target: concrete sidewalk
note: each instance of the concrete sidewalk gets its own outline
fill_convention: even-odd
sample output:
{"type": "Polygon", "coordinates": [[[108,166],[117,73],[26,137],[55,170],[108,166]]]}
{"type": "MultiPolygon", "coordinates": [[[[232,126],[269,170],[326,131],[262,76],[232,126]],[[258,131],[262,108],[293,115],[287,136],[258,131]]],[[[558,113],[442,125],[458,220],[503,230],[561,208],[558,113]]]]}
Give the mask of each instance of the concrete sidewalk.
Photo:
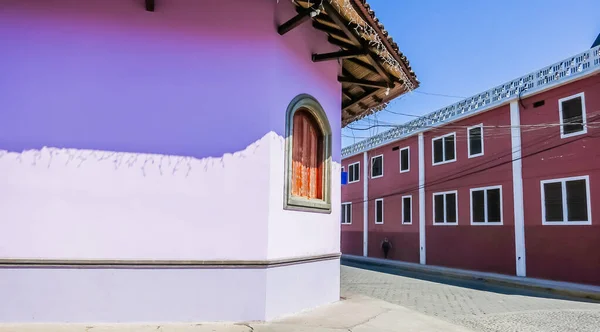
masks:
{"type": "Polygon", "coordinates": [[[490,273],[435,266],[404,262],[387,259],[374,258],[350,255],[342,255],[342,264],[354,262],[365,265],[389,267],[401,270],[412,271],[428,274],[437,275],[465,279],[472,279],[510,286],[530,289],[547,291],[566,296],[591,299],[596,300],[600,300],[600,287],[596,286],[531,278],[505,275],[494,273],[490,273]]]}
{"type": "Polygon", "coordinates": [[[267,323],[229,324],[159,324],[135,325],[129,324],[0,324],[0,332],[18,331],[31,332],[35,331],[52,332],[151,332],[279,332],[383,332],[394,332],[398,331],[407,332],[467,332],[472,331],[394,304],[372,298],[359,296],[352,297],[330,305],[311,310],[286,318],[267,323]]]}

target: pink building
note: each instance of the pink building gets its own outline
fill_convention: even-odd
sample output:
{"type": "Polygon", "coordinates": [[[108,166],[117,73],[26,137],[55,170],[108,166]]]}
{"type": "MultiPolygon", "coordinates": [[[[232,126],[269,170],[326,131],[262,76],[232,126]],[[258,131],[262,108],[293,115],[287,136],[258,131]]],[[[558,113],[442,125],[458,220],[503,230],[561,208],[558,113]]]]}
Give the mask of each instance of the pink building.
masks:
{"type": "Polygon", "coordinates": [[[376,110],[390,100],[419,86],[411,67],[363,0],[329,0],[314,2],[279,0],[154,0],[138,1],[110,0],[8,0],[0,3],[0,248],[0,296],[5,302],[0,311],[0,322],[181,322],[266,320],[339,300],[340,219],[340,133],[342,126],[376,110]]]}
{"type": "Polygon", "coordinates": [[[393,242],[389,259],[473,270],[600,285],[600,210],[595,202],[600,196],[599,128],[597,118],[600,113],[600,46],[595,46],[587,51],[481,93],[343,149],[342,165],[349,174],[349,183],[342,187],[342,253],[383,258],[381,242],[385,236],[393,242]]]}

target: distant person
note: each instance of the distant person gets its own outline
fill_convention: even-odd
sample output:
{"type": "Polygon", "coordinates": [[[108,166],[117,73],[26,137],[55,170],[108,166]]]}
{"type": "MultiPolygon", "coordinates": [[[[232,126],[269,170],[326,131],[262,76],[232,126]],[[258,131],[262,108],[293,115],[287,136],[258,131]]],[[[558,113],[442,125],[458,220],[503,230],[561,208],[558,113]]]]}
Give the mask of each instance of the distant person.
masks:
{"type": "Polygon", "coordinates": [[[381,248],[383,249],[384,254],[384,258],[387,258],[388,256],[389,251],[392,247],[392,245],[390,241],[389,241],[387,237],[385,237],[381,244],[381,248]]]}

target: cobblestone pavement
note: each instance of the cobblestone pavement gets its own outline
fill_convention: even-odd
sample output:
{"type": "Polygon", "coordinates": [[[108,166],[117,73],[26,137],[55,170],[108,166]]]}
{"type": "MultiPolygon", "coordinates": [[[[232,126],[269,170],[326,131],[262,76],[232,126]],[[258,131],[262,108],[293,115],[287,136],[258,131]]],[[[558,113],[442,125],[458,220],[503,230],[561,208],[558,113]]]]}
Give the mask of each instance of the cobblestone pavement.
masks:
{"type": "Polygon", "coordinates": [[[600,303],[571,299],[540,291],[535,291],[490,284],[474,280],[463,280],[434,276],[428,276],[412,272],[403,272],[393,268],[377,267],[378,271],[374,271],[347,266],[342,266],[341,274],[342,282],[342,296],[353,294],[360,294],[384,300],[396,304],[470,328],[476,331],[495,332],[513,331],[534,332],[600,331],[600,303]]]}

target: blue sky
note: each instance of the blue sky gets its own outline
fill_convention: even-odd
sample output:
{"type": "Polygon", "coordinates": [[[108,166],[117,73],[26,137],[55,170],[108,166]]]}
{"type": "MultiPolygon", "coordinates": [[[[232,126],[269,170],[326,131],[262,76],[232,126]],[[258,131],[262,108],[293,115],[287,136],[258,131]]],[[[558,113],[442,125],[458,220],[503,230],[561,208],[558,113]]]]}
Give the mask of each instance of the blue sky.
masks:
{"type": "MultiPolygon", "coordinates": [[[[600,32],[600,0],[462,0],[458,1],[442,0],[368,0],[379,19],[408,58],[421,83],[417,91],[393,101],[388,109],[393,112],[422,115],[453,103],[461,99],[422,94],[429,93],[468,97],[588,49],[600,32]]],[[[400,124],[414,118],[383,111],[349,126],[363,129],[376,121],[400,124]]],[[[342,130],[343,147],[387,129],[382,127],[370,130],[342,130]]]]}

